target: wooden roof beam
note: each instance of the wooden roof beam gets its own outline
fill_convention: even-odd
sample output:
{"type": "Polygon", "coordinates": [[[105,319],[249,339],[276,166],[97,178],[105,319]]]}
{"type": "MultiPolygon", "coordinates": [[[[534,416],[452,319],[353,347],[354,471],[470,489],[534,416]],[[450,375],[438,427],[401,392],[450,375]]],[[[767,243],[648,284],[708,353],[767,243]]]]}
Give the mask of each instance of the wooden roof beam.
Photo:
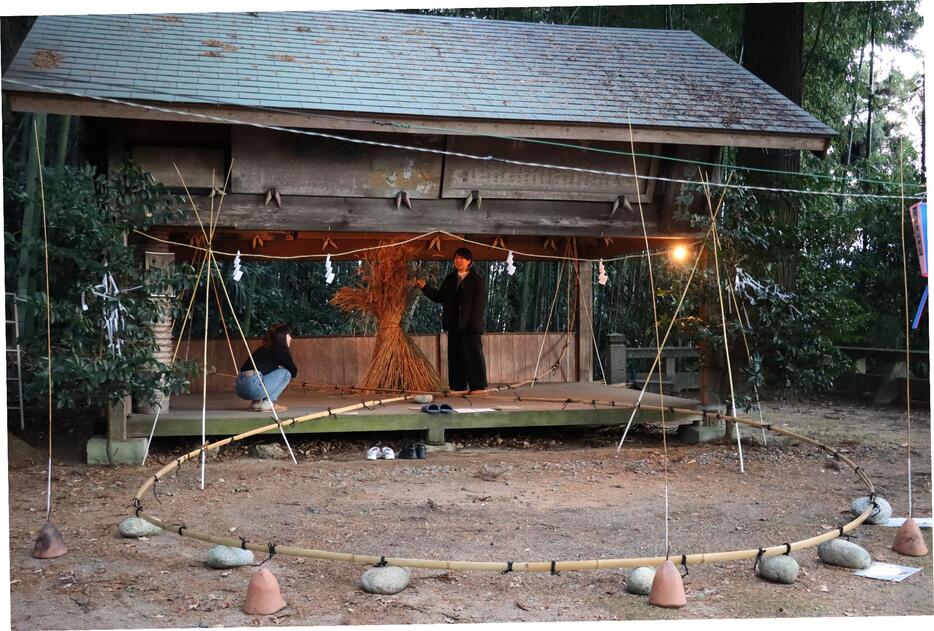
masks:
{"type": "Polygon", "coordinates": [[[822,155],[829,148],[831,138],[822,136],[785,134],[734,130],[692,129],[633,126],[631,139],[629,128],[623,125],[601,125],[553,122],[500,121],[484,119],[439,118],[315,111],[307,111],[295,113],[259,110],[226,106],[138,101],[143,104],[172,109],[180,113],[162,112],[138,107],[64,95],[21,92],[5,90],[13,110],[111,118],[223,123],[227,121],[209,120],[191,114],[200,114],[258,124],[341,131],[371,131],[415,134],[442,133],[453,135],[488,134],[513,137],[634,142],[808,150],[822,155]]]}

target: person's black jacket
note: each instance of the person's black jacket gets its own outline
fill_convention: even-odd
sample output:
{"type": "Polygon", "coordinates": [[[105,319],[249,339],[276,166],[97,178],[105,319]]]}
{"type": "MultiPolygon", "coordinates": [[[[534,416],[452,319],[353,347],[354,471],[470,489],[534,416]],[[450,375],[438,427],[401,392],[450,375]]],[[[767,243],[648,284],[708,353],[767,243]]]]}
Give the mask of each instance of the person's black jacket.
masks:
{"type": "Polygon", "coordinates": [[[422,290],[425,296],[435,302],[442,304],[442,327],[449,332],[464,332],[482,334],[485,329],[487,298],[485,284],[482,278],[471,269],[458,287],[456,270],[447,275],[437,290],[427,285],[422,290]]]}
{"type": "MultiPolygon", "coordinates": [[[[266,375],[274,371],[280,366],[289,370],[292,378],[297,377],[298,371],[288,348],[277,343],[261,347],[253,353],[253,360],[262,375],[266,375]]],[[[239,370],[242,372],[253,370],[253,364],[248,357],[239,370]]]]}

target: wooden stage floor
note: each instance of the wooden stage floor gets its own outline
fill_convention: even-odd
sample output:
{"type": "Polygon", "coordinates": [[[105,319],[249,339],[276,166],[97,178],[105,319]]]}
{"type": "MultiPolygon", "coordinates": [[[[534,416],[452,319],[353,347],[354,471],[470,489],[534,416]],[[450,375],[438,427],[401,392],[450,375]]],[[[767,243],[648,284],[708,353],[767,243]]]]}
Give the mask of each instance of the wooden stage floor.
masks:
{"type": "MultiPolygon", "coordinates": [[[[426,431],[429,443],[443,443],[445,429],[467,429],[554,426],[601,426],[626,425],[639,395],[638,390],[595,383],[546,383],[497,392],[491,390],[487,396],[435,398],[436,403],[449,403],[456,412],[449,414],[429,414],[421,411],[421,406],[410,400],[393,403],[303,422],[286,429],[287,433],[319,433],[409,431],[426,431]],[[535,398],[556,399],[561,402],[531,401],[535,398]],[[564,403],[567,399],[584,400],[589,403],[564,403]]],[[[207,393],[206,430],[211,437],[234,435],[272,422],[272,413],[248,410],[249,402],[240,399],[233,393],[207,393]]],[[[279,401],[289,409],[279,415],[282,420],[380,398],[372,394],[363,399],[359,393],[351,394],[292,388],[279,401]]],[[[169,411],[159,416],[154,436],[196,436],[201,434],[202,412],[202,395],[192,394],[172,398],[169,411]]],[[[127,421],[128,437],[148,436],[154,420],[154,414],[132,414],[127,421]]],[[[696,408],[698,401],[665,395],[665,407],[696,408]]],[[[699,414],[666,414],[666,421],[673,425],[689,423],[700,418],[699,414]]],[[[657,411],[642,410],[632,423],[657,422],[660,417],[657,411]]],[[[660,405],[660,396],[647,392],[642,399],[645,405],[660,405]]]]}

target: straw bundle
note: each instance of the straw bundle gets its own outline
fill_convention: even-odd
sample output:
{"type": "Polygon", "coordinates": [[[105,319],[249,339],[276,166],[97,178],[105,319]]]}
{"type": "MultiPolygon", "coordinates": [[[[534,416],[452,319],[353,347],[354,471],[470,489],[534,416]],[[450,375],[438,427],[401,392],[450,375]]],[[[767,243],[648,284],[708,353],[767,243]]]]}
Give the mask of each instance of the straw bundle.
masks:
{"type": "Polygon", "coordinates": [[[362,389],[386,389],[437,392],[445,390],[445,383],[424,354],[402,328],[402,318],[416,296],[413,284],[413,274],[408,261],[413,258],[414,248],[406,245],[368,251],[364,257],[364,264],[359,268],[360,279],[354,287],[340,288],[330,302],[346,312],[361,311],[373,317],[377,322],[376,343],[370,367],[363,381],[357,385],[362,389]]]}

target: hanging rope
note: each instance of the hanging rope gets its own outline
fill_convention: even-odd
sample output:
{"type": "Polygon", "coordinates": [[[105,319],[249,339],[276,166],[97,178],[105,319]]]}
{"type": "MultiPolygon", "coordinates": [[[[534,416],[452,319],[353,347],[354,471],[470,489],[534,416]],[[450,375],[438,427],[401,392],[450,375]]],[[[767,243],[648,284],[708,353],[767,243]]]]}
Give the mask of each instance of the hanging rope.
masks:
{"type": "MultiPolygon", "coordinates": [[[[701,172],[700,177],[704,184],[704,189],[709,211],[713,233],[714,266],[716,271],[716,281],[721,317],[722,331],[724,348],[729,384],[732,416],[736,417],[735,392],[732,371],[728,337],[726,326],[726,318],[720,272],[717,221],[713,211],[713,207],[710,195],[710,191],[706,177],[701,172]]],[[[739,426],[734,424],[733,426],[736,433],[737,445],[739,457],[740,472],[744,474],[744,460],[739,426]]]]}
{"type": "Polygon", "coordinates": [[[557,280],[554,294],[552,299],[544,329],[538,355],[535,366],[533,370],[533,374],[534,378],[531,385],[533,388],[537,379],[539,366],[547,339],[547,336],[557,299],[560,292],[561,280],[561,275],[567,262],[566,258],[562,263],[556,275],[557,280]]]}
{"type": "MultiPolygon", "coordinates": [[[[902,197],[900,208],[900,237],[903,273],[904,312],[905,320],[905,365],[907,445],[908,507],[908,518],[912,518],[913,514],[912,492],[911,423],[910,366],[910,323],[908,294],[907,252],[905,230],[905,209],[904,190],[903,185],[901,189],[902,197]]],[[[902,145],[900,140],[899,145],[899,164],[900,182],[903,182],[903,162],[902,145]]]]}
{"type": "Polygon", "coordinates": [[[52,360],[51,337],[51,315],[48,246],[47,221],[47,213],[44,194],[44,182],[37,122],[34,118],[34,136],[36,148],[36,156],[40,189],[40,201],[42,214],[43,234],[43,243],[45,274],[47,349],[48,372],[47,376],[48,404],[48,452],[46,521],[50,521],[51,509],[51,493],[53,442],[53,426],[52,419],[53,411],[52,388],[52,360]]]}
{"type": "MultiPolygon", "coordinates": [[[[656,346],[656,356],[661,357],[662,343],[660,335],[653,267],[649,253],[650,249],[641,198],[641,192],[637,182],[635,187],[637,196],[637,203],[645,246],[645,252],[649,278],[654,330],[656,346]]],[[[661,412],[661,417],[664,471],[664,542],[666,550],[670,550],[669,527],[670,516],[669,507],[669,474],[667,444],[667,437],[664,402],[662,372],[659,368],[658,375],[658,383],[661,412]]],[[[629,114],[628,130],[631,150],[635,152],[631,120],[631,114],[629,114]]],[[[632,157],[634,173],[636,168],[635,156],[632,157]]],[[[647,376],[646,385],[651,378],[647,376]]]]}

